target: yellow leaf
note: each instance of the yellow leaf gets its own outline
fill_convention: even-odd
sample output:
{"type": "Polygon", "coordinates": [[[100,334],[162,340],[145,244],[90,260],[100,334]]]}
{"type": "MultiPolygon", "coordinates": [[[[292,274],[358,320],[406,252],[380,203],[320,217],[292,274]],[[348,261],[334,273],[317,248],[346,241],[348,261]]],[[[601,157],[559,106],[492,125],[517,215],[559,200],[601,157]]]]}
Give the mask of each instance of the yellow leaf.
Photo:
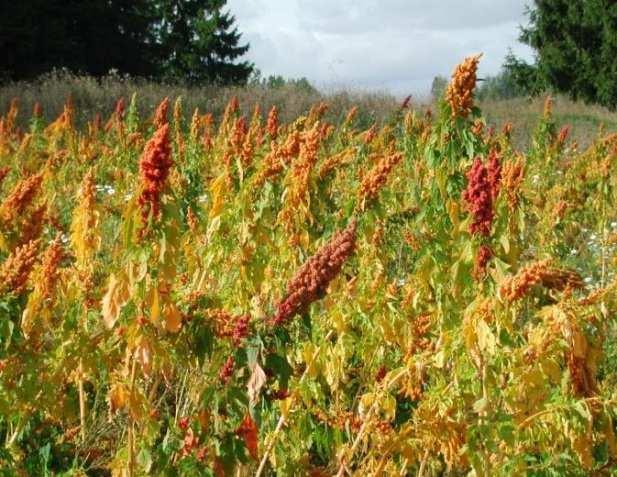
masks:
{"type": "Polygon", "coordinates": [[[332,317],[333,324],[335,328],[339,335],[344,333],[348,327],[347,321],[345,316],[340,310],[336,310],[332,313],[332,317]]]}
{"type": "Polygon", "coordinates": [[[227,182],[227,177],[226,173],[223,173],[212,182],[210,189],[212,200],[212,205],[209,214],[209,218],[212,219],[220,214],[223,209],[224,205],[224,200],[227,182]]]}
{"type": "Polygon", "coordinates": [[[389,421],[393,420],[395,418],[396,408],[396,400],[393,396],[389,395],[380,402],[381,408],[383,410],[385,419],[389,421]]]}
{"type": "Polygon", "coordinates": [[[112,412],[122,409],[127,406],[129,399],[129,394],[126,386],[120,383],[115,383],[111,388],[109,392],[109,399],[110,407],[112,412]]]}
{"type": "Polygon", "coordinates": [[[102,300],[102,315],[104,324],[108,329],[112,329],[119,316],[122,308],[128,300],[128,289],[126,283],[122,280],[118,280],[114,274],[111,274],[110,277],[107,291],[102,300]]]}
{"type": "Polygon", "coordinates": [[[443,349],[434,355],[434,366],[440,369],[444,367],[447,359],[445,351],[443,349]]]}
{"type": "Polygon", "coordinates": [[[554,383],[558,383],[562,376],[562,371],[560,365],[553,359],[541,360],[540,365],[542,370],[550,380],[554,383]]]}
{"type": "Polygon", "coordinates": [[[477,327],[476,327],[478,347],[479,347],[480,351],[485,352],[490,355],[492,355],[495,353],[496,343],[496,339],[487,323],[482,320],[478,320],[477,327]]]}
{"type": "Polygon", "coordinates": [[[446,206],[449,217],[455,230],[459,223],[459,204],[456,202],[452,200],[448,200],[447,204],[446,206]]]}
{"type": "Polygon", "coordinates": [[[575,431],[571,431],[570,438],[572,448],[577,455],[582,466],[586,469],[591,469],[593,465],[593,456],[591,451],[593,447],[593,443],[591,442],[590,433],[583,431],[579,433],[575,433],[575,431]]]}
{"type": "Polygon", "coordinates": [[[318,373],[316,364],[313,360],[314,350],[315,348],[313,344],[308,341],[304,346],[302,352],[302,358],[305,363],[307,367],[305,373],[306,371],[307,376],[316,377],[318,373]]]}
{"type": "Polygon", "coordinates": [[[476,345],[477,341],[477,327],[476,320],[472,313],[469,313],[465,318],[462,325],[461,330],[462,336],[464,340],[466,348],[470,351],[474,349],[476,345]]]}
{"type": "Polygon", "coordinates": [[[143,337],[139,337],[138,344],[135,350],[135,356],[137,360],[142,366],[143,373],[147,376],[151,375],[152,365],[152,349],[148,340],[143,337]]]}
{"type": "Polygon", "coordinates": [[[159,294],[157,286],[154,286],[151,291],[151,297],[150,318],[151,322],[156,325],[160,322],[160,307],[159,294]]]}
{"type": "Polygon", "coordinates": [[[613,421],[609,414],[607,415],[604,427],[604,431],[609,452],[612,457],[617,456],[617,440],[614,433],[613,428],[613,421]]]}
{"type": "Polygon", "coordinates": [[[165,329],[170,332],[174,333],[178,332],[181,328],[182,322],[182,318],[180,312],[174,304],[169,304],[164,307],[164,311],[165,329]]]}
{"type": "Polygon", "coordinates": [[[502,246],[505,253],[508,254],[509,254],[510,250],[510,244],[508,236],[505,234],[503,234],[500,238],[499,240],[502,246]]]}
{"type": "Polygon", "coordinates": [[[286,419],[288,417],[292,402],[293,401],[291,397],[286,398],[280,401],[280,408],[282,417],[286,419]]]}
{"type": "Polygon", "coordinates": [[[373,404],[375,400],[375,395],[372,393],[366,393],[361,397],[360,402],[358,408],[358,412],[361,417],[367,416],[366,415],[373,404]]]}
{"type": "Polygon", "coordinates": [[[40,314],[42,302],[42,298],[40,294],[35,290],[29,297],[26,307],[23,312],[22,317],[21,327],[25,337],[28,338],[35,327],[36,321],[36,317],[40,314]]]}

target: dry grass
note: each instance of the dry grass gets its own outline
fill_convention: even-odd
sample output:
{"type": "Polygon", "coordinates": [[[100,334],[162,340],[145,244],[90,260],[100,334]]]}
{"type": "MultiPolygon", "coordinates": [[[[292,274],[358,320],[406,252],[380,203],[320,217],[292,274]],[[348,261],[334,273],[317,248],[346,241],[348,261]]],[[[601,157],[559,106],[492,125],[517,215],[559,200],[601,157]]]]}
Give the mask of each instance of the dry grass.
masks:
{"type": "MultiPolygon", "coordinates": [[[[599,106],[589,105],[582,102],[575,102],[563,97],[556,97],[553,106],[553,114],[558,126],[569,125],[571,129],[570,140],[575,141],[582,147],[587,147],[600,132],[617,131],[617,114],[599,106]]],[[[512,122],[514,143],[521,149],[527,148],[543,111],[544,103],[544,97],[534,98],[535,99],[521,98],[502,100],[487,100],[480,104],[488,124],[500,128],[508,122],[512,122]]]]}
{"type": "Polygon", "coordinates": [[[280,119],[286,122],[305,114],[315,102],[326,101],[329,106],[329,120],[338,120],[353,106],[359,106],[359,120],[368,124],[385,120],[398,106],[398,99],[386,93],[352,93],[343,91],[325,94],[290,84],[274,88],[257,85],[242,87],[218,87],[214,86],[192,87],[159,83],[113,76],[98,79],[61,73],[48,76],[33,82],[17,82],[0,87],[0,108],[5,111],[13,98],[19,98],[21,111],[20,120],[22,124],[27,119],[36,100],[40,103],[46,120],[54,119],[61,113],[66,99],[70,96],[78,113],[77,121],[82,124],[86,121],[91,120],[96,113],[100,113],[105,117],[112,112],[117,99],[123,97],[128,102],[133,93],[137,93],[141,117],[149,116],[164,97],[169,96],[173,103],[178,96],[182,98],[183,109],[188,116],[197,107],[202,113],[210,112],[219,117],[232,95],[237,97],[246,114],[250,114],[257,103],[265,114],[274,105],[278,107],[280,119]]]}
{"type": "MultiPolygon", "coordinates": [[[[188,116],[197,106],[201,112],[211,112],[219,117],[231,96],[237,96],[247,115],[258,103],[264,113],[275,104],[283,121],[289,121],[305,113],[315,103],[326,101],[330,107],[327,119],[331,121],[340,120],[352,106],[357,105],[359,126],[368,126],[374,122],[380,123],[388,119],[400,106],[400,100],[385,92],[359,92],[339,91],[323,93],[290,84],[275,88],[256,85],[241,87],[219,87],[213,86],[191,87],[158,83],[125,78],[120,76],[109,76],[99,80],[65,73],[50,75],[33,82],[17,82],[0,87],[0,111],[5,111],[13,98],[19,98],[21,112],[19,122],[24,126],[35,101],[39,101],[43,109],[45,120],[52,120],[60,114],[67,97],[72,97],[78,115],[77,122],[83,124],[99,112],[105,117],[111,113],[117,99],[123,97],[127,100],[137,91],[140,114],[143,118],[151,115],[157,104],[168,95],[173,102],[178,97],[182,97],[183,109],[188,116]]],[[[509,121],[513,124],[514,143],[521,149],[527,148],[543,108],[544,97],[534,99],[522,98],[503,100],[486,100],[480,103],[489,125],[500,128],[509,121]]],[[[613,113],[604,108],[573,101],[559,96],[554,103],[554,114],[557,125],[572,125],[571,138],[583,148],[600,132],[617,130],[617,113],[613,113]]],[[[425,110],[427,102],[423,101],[413,104],[419,109],[425,110]]]]}

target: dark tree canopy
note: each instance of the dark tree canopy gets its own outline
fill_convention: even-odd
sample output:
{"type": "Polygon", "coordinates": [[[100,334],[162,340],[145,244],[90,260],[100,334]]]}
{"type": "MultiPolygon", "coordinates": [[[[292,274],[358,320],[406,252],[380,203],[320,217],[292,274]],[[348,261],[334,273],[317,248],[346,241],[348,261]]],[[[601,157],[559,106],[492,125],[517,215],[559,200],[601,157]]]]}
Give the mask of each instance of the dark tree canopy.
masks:
{"type": "Polygon", "coordinates": [[[559,92],[567,93],[573,98],[602,104],[613,109],[617,107],[617,64],[614,60],[617,56],[617,3],[613,0],[535,0],[529,11],[529,25],[522,29],[520,40],[534,49],[536,54],[536,65],[529,65],[513,57],[508,58],[506,65],[521,82],[527,81],[527,88],[533,92],[544,86],[559,92]]]}
{"type": "Polygon", "coordinates": [[[231,15],[222,11],[227,0],[162,0],[157,2],[157,16],[160,20],[157,30],[157,39],[163,50],[162,74],[172,78],[179,77],[189,81],[208,81],[220,83],[242,83],[247,80],[253,68],[248,62],[233,63],[229,61],[240,57],[248,51],[248,45],[239,45],[240,34],[233,25],[235,18],[231,15]]]}
{"type": "Polygon", "coordinates": [[[3,59],[0,68],[0,77],[4,79],[30,79],[56,68],[66,68],[72,71],[97,76],[105,75],[112,69],[135,76],[190,82],[207,81],[226,84],[246,82],[253,68],[251,63],[236,60],[248,51],[248,45],[240,44],[240,34],[234,26],[234,17],[223,9],[227,0],[21,0],[0,2],[0,55],[3,59]]]}

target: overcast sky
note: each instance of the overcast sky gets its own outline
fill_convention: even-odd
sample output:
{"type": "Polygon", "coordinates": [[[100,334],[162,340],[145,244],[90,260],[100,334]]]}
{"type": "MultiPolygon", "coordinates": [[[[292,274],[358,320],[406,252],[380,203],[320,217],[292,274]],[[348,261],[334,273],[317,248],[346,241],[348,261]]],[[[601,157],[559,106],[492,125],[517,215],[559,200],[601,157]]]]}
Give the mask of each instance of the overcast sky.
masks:
{"type": "Polygon", "coordinates": [[[531,51],[517,41],[519,25],[526,23],[525,8],[528,0],[229,0],[227,6],[235,16],[238,29],[251,47],[247,56],[265,75],[278,74],[288,77],[306,77],[320,88],[334,88],[386,90],[398,95],[427,93],[435,75],[449,76],[454,66],[466,55],[483,52],[480,75],[498,73],[509,47],[518,55],[529,60],[532,56],[531,51]]]}

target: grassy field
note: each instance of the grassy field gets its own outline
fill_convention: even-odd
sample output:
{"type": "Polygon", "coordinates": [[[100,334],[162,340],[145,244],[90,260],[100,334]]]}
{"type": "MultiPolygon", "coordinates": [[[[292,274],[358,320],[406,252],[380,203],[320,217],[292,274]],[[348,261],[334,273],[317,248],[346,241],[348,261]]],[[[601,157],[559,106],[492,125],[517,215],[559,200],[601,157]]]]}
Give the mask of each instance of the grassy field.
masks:
{"type": "MultiPolygon", "coordinates": [[[[602,107],[572,101],[564,97],[557,97],[554,102],[553,117],[557,127],[571,126],[570,140],[576,141],[580,147],[588,146],[591,140],[603,131],[608,132],[617,130],[617,114],[602,107]]],[[[513,140],[515,145],[522,148],[526,147],[538,122],[543,109],[544,97],[531,99],[523,98],[504,100],[491,100],[480,103],[480,107],[484,114],[488,123],[498,128],[511,121],[513,127],[513,140]]]]}
{"type": "MultiPolygon", "coordinates": [[[[139,113],[143,117],[153,114],[156,107],[166,96],[173,101],[178,97],[182,97],[183,109],[191,113],[196,107],[203,113],[207,112],[220,117],[231,97],[237,97],[243,114],[250,114],[257,103],[264,113],[276,105],[282,121],[288,122],[307,112],[312,106],[321,101],[327,101],[329,108],[327,118],[333,121],[341,119],[352,106],[357,106],[362,113],[359,119],[363,123],[381,122],[398,107],[398,99],[385,93],[357,94],[343,91],[325,95],[313,89],[299,87],[292,84],[276,87],[253,85],[245,87],[218,87],[214,86],[192,87],[163,84],[112,76],[97,80],[91,77],[81,77],[68,74],[57,74],[45,77],[35,82],[17,82],[0,87],[0,108],[8,108],[12,98],[19,98],[22,111],[30,111],[37,101],[42,107],[44,120],[50,121],[61,115],[67,97],[71,97],[75,107],[77,124],[83,124],[98,114],[107,117],[112,113],[117,99],[123,97],[128,101],[134,93],[138,94],[139,113]]],[[[21,125],[28,121],[26,117],[21,117],[21,125]]]]}

